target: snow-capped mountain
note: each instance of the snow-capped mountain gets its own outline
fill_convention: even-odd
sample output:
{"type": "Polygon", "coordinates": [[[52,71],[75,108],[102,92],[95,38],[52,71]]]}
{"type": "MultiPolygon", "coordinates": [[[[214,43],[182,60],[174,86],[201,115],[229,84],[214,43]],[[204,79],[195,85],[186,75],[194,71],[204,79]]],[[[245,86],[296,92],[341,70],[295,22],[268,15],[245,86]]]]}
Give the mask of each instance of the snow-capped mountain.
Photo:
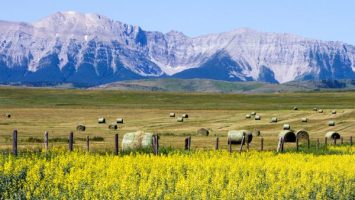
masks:
{"type": "Polygon", "coordinates": [[[189,37],[180,32],[174,31],[167,33],[145,31],[138,27],[112,20],[97,14],[86,14],[68,11],[70,12],[59,12],[32,24],[26,23],[0,21],[0,83],[41,84],[49,84],[72,83],[77,85],[88,86],[103,84],[120,80],[137,79],[154,77],[201,78],[235,81],[249,81],[253,80],[282,83],[294,80],[323,79],[355,79],[355,47],[341,42],[331,42],[309,39],[290,34],[264,33],[244,28],[222,33],[205,35],[196,37],[189,37]]]}

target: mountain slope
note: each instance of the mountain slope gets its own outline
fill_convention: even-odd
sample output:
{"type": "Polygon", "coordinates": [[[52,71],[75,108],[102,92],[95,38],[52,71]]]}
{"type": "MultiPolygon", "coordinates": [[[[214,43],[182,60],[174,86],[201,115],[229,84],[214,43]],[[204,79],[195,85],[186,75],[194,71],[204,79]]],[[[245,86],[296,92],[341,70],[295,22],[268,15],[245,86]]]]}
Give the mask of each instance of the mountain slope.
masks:
{"type": "Polygon", "coordinates": [[[9,84],[55,85],[65,83],[72,83],[78,86],[93,86],[123,80],[166,77],[189,78],[202,78],[231,81],[261,81],[273,83],[283,83],[295,80],[355,79],[355,47],[341,42],[331,42],[308,39],[290,34],[263,33],[244,28],[222,33],[205,35],[191,38],[180,32],[174,31],[164,34],[159,32],[145,31],[139,27],[112,20],[97,14],[86,14],[68,11],[70,12],[59,12],[32,24],[0,21],[0,83],[9,84]]]}

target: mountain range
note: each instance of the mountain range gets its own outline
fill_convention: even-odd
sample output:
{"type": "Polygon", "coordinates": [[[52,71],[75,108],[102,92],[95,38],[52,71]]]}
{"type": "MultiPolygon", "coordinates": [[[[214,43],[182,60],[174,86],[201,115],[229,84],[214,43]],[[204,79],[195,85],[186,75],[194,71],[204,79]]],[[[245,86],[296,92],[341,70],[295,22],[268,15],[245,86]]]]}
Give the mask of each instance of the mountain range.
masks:
{"type": "Polygon", "coordinates": [[[284,83],[297,80],[322,80],[355,79],[355,46],[341,42],[316,40],[285,33],[265,33],[246,28],[242,28],[227,32],[189,37],[178,31],[172,31],[164,34],[156,31],[146,31],[139,27],[112,20],[104,16],[97,14],[68,11],[58,12],[39,21],[32,23],[0,21],[0,84],[56,85],[69,83],[81,87],[88,87],[126,80],[158,78],[201,79],[210,79],[228,81],[255,81],[273,83],[284,83]]]}

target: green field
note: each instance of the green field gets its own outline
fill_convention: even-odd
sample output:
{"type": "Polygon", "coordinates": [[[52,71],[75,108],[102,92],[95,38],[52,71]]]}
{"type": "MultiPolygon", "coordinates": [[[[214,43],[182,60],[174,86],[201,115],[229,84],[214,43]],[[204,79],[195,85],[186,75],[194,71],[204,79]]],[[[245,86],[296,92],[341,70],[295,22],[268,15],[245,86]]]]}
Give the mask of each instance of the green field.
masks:
{"type": "MultiPolygon", "coordinates": [[[[121,138],[125,132],[140,130],[149,131],[160,134],[162,146],[182,148],[185,136],[192,135],[192,148],[213,148],[216,136],[221,137],[222,148],[226,148],[226,137],[228,130],[236,129],[261,130],[267,149],[275,149],[279,133],[284,123],[289,123],[292,129],[306,129],[310,134],[313,143],[319,137],[323,143],[324,133],[334,130],[340,132],[346,143],[350,136],[354,136],[355,122],[355,92],[340,92],[260,94],[225,94],[149,92],[104,90],[47,89],[2,87],[0,91],[0,145],[2,149],[9,149],[11,145],[11,134],[14,129],[19,130],[19,143],[22,148],[36,148],[42,145],[38,139],[42,139],[44,131],[49,131],[50,138],[61,139],[62,142],[50,142],[51,146],[63,145],[70,131],[74,131],[77,139],[75,144],[78,149],[85,145],[84,139],[87,135],[103,137],[104,141],[93,142],[91,146],[93,150],[113,151],[113,133],[119,133],[121,138]],[[176,122],[176,118],[169,118],[170,111],[178,114],[189,113],[189,119],[182,123],[176,122]],[[116,132],[108,129],[108,124],[115,121],[119,117],[123,117],[125,121],[116,132]],[[209,137],[197,136],[195,131],[200,128],[207,128],[211,129],[209,137]],[[245,114],[255,111],[262,117],[260,121],[245,118],[245,114]],[[84,132],[75,131],[76,125],[84,123],[88,129],[84,132]],[[103,125],[97,123],[97,119],[101,116],[105,117],[108,123],[103,125]],[[275,116],[280,120],[277,124],[270,123],[270,119],[275,116]],[[337,124],[333,127],[327,126],[328,120],[334,120],[337,124]],[[314,107],[323,109],[324,113],[313,112],[314,107]],[[302,116],[310,119],[308,123],[301,123],[302,116]],[[12,113],[12,118],[5,118],[4,113],[12,113]],[[330,114],[333,109],[338,110],[336,115],[330,114]],[[292,106],[297,106],[299,110],[293,111],[292,106]]],[[[259,148],[260,138],[254,137],[250,148],[259,148]]]]}

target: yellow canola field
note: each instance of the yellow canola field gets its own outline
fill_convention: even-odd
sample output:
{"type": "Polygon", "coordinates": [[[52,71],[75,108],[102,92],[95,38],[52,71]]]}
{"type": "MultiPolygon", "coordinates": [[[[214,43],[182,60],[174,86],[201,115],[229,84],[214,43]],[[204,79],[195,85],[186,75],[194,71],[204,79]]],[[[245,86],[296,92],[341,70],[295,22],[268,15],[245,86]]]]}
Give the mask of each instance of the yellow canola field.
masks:
{"type": "Polygon", "coordinates": [[[224,151],[202,151],[187,153],[177,152],[166,155],[156,156],[149,154],[143,154],[119,156],[93,154],[82,152],[67,152],[58,150],[54,152],[23,155],[16,158],[6,155],[0,155],[0,199],[107,199],[355,199],[355,157],[353,153],[354,147],[331,147],[339,153],[330,155],[319,155],[300,153],[291,153],[257,152],[231,153],[224,151]]]}

